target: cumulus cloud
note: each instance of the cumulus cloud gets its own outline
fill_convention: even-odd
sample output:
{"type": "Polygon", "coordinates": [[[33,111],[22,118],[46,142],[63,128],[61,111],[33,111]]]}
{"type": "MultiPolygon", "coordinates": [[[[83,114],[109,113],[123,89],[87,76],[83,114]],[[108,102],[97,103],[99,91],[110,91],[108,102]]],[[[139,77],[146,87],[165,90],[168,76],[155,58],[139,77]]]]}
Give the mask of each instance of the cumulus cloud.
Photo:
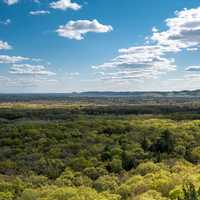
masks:
{"type": "MultiPolygon", "coordinates": [[[[122,80],[124,79],[129,80],[153,78],[156,78],[161,75],[171,71],[176,70],[176,66],[175,59],[168,56],[180,52],[184,50],[191,51],[197,51],[200,46],[200,7],[192,9],[185,9],[181,11],[175,13],[175,17],[167,19],[165,22],[168,28],[164,31],[160,31],[155,27],[152,28],[152,35],[147,37],[146,38],[147,42],[143,45],[138,46],[134,46],[129,48],[120,49],[118,56],[108,62],[98,65],[92,66],[93,69],[97,70],[103,79],[107,79],[122,80]]],[[[191,66],[186,69],[186,71],[191,72],[200,72],[200,66],[191,66]]],[[[191,77],[195,75],[190,74],[191,77]]]]}
{"type": "Polygon", "coordinates": [[[4,55],[0,55],[0,64],[12,64],[24,61],[30,60],[30,58],[19,56],[12,56],[4,55]]]}
{"type": "Polygon", "coordinates": [[[19,0],[4,0],[4,2],[8,5],[13,5],[19,2],[19,0]]]}
{"type": "Polygon", "coordinates": [[[56,75],[55,73],[50,71],[46,70],[45,66],[41,65],[37,65],[23,64],[14,64],[10,69],[10,71],[8,71],[12,74],[21,75],[34,75],[49,76],[56,75]]]}
{"type": "Polygon", "coordinates": [[[158,30],[155,26],[152,28],[152,32],[158,32],[158,30]]]}
{"type": "Polygon", "coordinates": [[[153,33],[152,40],[160,44],[161,45],[172,47],[174,49],[178,50],[190,48],[195,47],[200,45],[200,7],[192,9],[185,9],[181,11],[174,13],[177,15],[173,18],[170,18],[165,21],[168,28],[166,31],[158,32],[158,31],[153,33]]]}
{"type": "Polygon", "coordinates": [[[96,20],[91,20],[93,21],[87,20],[80,20],[76,21],[69,21],[66,25],[62,25],[55,31],[57,32],[59,36],[64,37],[71,39],[80,40],[84,39],[84,35],[87,33],[91,32],[98,33],[104,33],[109,32],[113,30],[112,26],[108,25],[104,25],[100,23],[96,20]]]}
{"type": "Polygon", "coordinates": [[[6,42],[0,40],[0,50],[8,50],[13,48],[6,42]]]}
{"type": "Polygon", "coordinates": [[[119,51],[120,55],[108,62],[101,65],[93,66],[92,67],[93,69],[100,70],[104,70],[104,72],[103,76],[108,78],[109,79],[140,79],[157,78],[158,75],[163,74],[176,69],[176,67],[175,62],[173,58],[168,58],[164,57],[165,53],[169,51],[168,49],[160,46],[152,45],[146,45],[142,46],[137,46],[126,49],[120,49],[119,51]]]}
{"type": "Polygon", "coordinates": [[[34,16],[39,15],[45,15],[50,14],[50,11],[44,10],[37,10],[35,11],[30,11],[29,14],[32,15],[36,15],[34,16]]]}
{"type": "Polygon", "coordinates": [[[70,0],[57,0],[59,1],[55,1],[51,3],[50,2],[50,7],[54,9],[66,10],[68,9],[77,10],[81,9],[81,5],[80,5],[77,3],[73,2],[70,0]]]}

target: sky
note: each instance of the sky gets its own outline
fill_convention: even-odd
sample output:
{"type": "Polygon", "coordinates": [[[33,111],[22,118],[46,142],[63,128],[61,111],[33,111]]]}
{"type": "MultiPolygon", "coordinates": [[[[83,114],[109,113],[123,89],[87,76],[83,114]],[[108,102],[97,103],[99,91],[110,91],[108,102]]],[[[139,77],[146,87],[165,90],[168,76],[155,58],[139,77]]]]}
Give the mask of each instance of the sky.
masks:
{"type": "Polygon", "coordinates": [[[77,0],[0,0],[0,93],[52,93],[94,91],[160,91],[189,90],[200,89],[200,0],[77,0]]]}

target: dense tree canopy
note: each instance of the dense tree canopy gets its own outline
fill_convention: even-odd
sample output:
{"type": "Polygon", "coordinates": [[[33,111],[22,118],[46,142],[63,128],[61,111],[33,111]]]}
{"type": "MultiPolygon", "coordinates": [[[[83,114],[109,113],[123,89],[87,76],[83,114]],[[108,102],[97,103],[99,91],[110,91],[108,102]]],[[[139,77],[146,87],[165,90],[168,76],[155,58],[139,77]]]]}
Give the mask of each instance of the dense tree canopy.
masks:
{"type": "Polygon", "coordinates": [[[116,115],[117,109],[114,113],[108,114],[111,108],[103,108],[104,112],[97,112],[100,108],[96,109],[87,107],[80,110],[80,105],[74,105],[70,108],[65,109],[43,108],[26,108],[27,104],[24,109],[20,108],[0,108],[0,200],[171,200],[196,200],[200,198],[200,120],[192,117],[187,118],[187,114],[166,115],[166,113],[157,115],[132,115],[122,112],[124,108],[116,115]]]}

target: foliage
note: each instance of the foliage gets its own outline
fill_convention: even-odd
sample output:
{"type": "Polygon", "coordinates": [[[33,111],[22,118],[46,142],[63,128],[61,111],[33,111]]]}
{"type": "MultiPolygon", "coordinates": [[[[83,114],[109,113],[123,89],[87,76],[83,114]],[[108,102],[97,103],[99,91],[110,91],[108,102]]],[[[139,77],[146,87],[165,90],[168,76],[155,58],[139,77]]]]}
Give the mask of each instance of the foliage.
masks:
{"type": "Polygon", "coordinates": [[[37,104],[23,105],[22,103],[17,107],[7,106],[0,108],[0,200],[195,200],[199,199],[200,175],[200,120],[193,120],[199,117],[194,105],[189,106],[167,105],[136,106],[130,105],[117,106],[110,104],[106,106],[89,104],[78,104],[57,106],[49,105],[41,105],[37,108],[37,104]],[[140,115],[148,113],[157,115],[140,115]],[[188,119],[188,113],[191,114],[188,119]]]}

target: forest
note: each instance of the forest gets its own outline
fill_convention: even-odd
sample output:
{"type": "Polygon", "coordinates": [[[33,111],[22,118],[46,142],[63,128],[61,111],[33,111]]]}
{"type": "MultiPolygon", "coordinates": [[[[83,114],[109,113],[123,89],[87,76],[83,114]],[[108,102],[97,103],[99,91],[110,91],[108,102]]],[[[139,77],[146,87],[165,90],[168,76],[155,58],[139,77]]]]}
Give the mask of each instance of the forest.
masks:
{"type": "Polygon", "coordinates": [[[0,200],[200,200],[200,105],[198,101],[178,102],[174,99],[164,102],[157,100],[147,102],[131,103],[122,99],[92,99],[79,99],[67,101],[59,101],[35,100],[0,103],[0,200]]]}

